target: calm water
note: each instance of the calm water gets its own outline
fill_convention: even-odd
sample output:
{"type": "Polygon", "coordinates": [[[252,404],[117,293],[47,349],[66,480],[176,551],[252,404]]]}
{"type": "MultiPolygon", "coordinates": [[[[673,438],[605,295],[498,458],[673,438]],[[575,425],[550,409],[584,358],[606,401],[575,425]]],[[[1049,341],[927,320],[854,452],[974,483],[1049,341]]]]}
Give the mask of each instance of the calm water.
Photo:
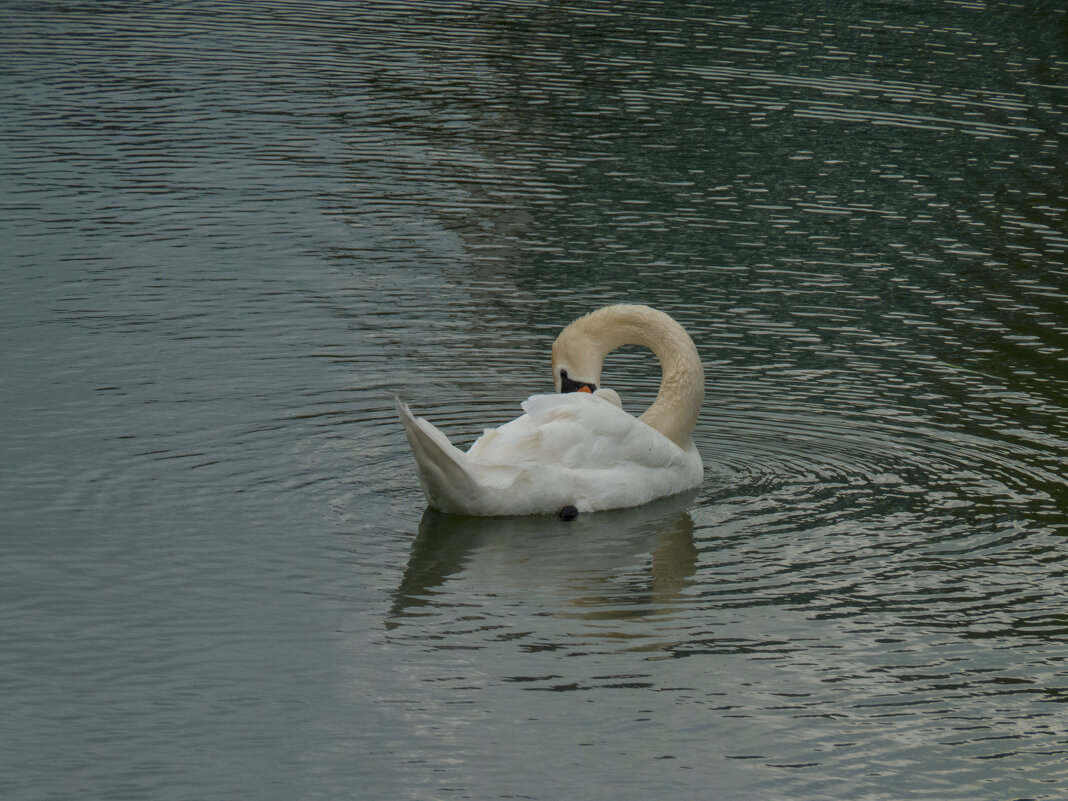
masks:
{"type": "MultiPolygon", "coordinates": [[[[2,171],[0,407],[0,794],[6,799],[966,799],[1064,799],[1068,790],[1068,215],[1068,19],[1055,2],[518,2],[5,2],[0,9],[2,171]],[[427,514],[391,398],[396,392],[461,443],[514,416],[526,395],[550,389],[549,344],[567,321],[613,301],[645,302],[670,312],[691,331],[705,359],[708,399],[696,435],[708,472],[697,494],[641,509],[578,519],[462,520],[427,514]]],[[[604,375],[636,413],[655,393],[656,365],[640,350],[613,356],[604,375]]]]}

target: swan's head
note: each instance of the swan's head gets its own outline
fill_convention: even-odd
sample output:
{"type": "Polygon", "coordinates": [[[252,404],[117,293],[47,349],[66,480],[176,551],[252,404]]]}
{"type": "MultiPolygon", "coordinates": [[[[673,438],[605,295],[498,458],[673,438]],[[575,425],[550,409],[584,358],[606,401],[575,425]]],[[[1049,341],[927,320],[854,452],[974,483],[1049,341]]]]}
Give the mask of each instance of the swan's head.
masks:
{"type": "Polygon", "coordinates": [[[556,392],[563,393],[579,391],[586,392],[594,392],[600,387],[600,377],[605,355],[596,347],[588,336],[576,330],[574,324],[564,330],[553,345],[552,352],[552,368],[556,392]]]}

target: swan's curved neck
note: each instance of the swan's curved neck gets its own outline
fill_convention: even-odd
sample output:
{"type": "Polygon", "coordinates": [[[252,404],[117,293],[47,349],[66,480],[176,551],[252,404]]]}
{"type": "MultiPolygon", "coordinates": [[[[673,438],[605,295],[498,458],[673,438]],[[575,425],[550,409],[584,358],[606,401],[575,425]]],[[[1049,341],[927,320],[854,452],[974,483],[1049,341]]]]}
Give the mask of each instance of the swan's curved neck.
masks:
{"type": "Polygon", "coordinates": [[[662,433],[681,447],[687,446],[699,415],[704,393],[704,376],[700,357],[692,340],[682,327],[668,315],[645,306],[633,305],[616,305],[597,310],[569,325],[561,334],[554,346],[554,366],[559,352],[582,347],[584,341],[596,363],[597,379],[604,359],[609,353],[624,345],[637,345],[649,348],[659,360],[662,368],[662,379],[657,398],[640,419],[662,433]]]}

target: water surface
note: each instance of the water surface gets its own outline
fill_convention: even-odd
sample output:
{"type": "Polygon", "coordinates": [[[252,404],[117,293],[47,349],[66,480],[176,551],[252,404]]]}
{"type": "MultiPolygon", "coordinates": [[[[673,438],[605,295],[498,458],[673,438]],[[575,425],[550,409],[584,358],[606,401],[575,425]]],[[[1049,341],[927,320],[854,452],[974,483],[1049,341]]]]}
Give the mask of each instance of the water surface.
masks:
{"type": "MultiPolygon", "coordinates": [[[[0,690],[4,705],[0,790],[5,798],[522,798],[1060,799],[1068,776],[1065,557],[1068,455],[1067,19],[1054,3],[636,3],[8,2],[3,13],[0,424],[0,690]],[[695,495],[564,523],[554,519],[463,520],[426,512],[391,396],[399,394],[461,444],[516,415],[525,396],[550,389],[549,346],[563,325],[599,304],[644,302],[670,312],[691,332],[705,360],[707,401],[695,435],[707,477],[695,495]]],[[[604,378],[637,414],[656,392],[656,362],[628,348],[610,358],[604,378]]]]}

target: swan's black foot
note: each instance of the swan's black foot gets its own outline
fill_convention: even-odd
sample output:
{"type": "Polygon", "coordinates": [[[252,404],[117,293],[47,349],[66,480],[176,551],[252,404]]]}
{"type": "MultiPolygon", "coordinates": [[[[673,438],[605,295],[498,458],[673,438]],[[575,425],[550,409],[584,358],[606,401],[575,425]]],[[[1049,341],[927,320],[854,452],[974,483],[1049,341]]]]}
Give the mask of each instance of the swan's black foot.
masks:
{"type": "Polygon", "coordinates": [[[569,522],[575,520],[579,514],[578,509],[572,505],[566,505],[559,511],[558,515],[561,520],[569,522]]]}

